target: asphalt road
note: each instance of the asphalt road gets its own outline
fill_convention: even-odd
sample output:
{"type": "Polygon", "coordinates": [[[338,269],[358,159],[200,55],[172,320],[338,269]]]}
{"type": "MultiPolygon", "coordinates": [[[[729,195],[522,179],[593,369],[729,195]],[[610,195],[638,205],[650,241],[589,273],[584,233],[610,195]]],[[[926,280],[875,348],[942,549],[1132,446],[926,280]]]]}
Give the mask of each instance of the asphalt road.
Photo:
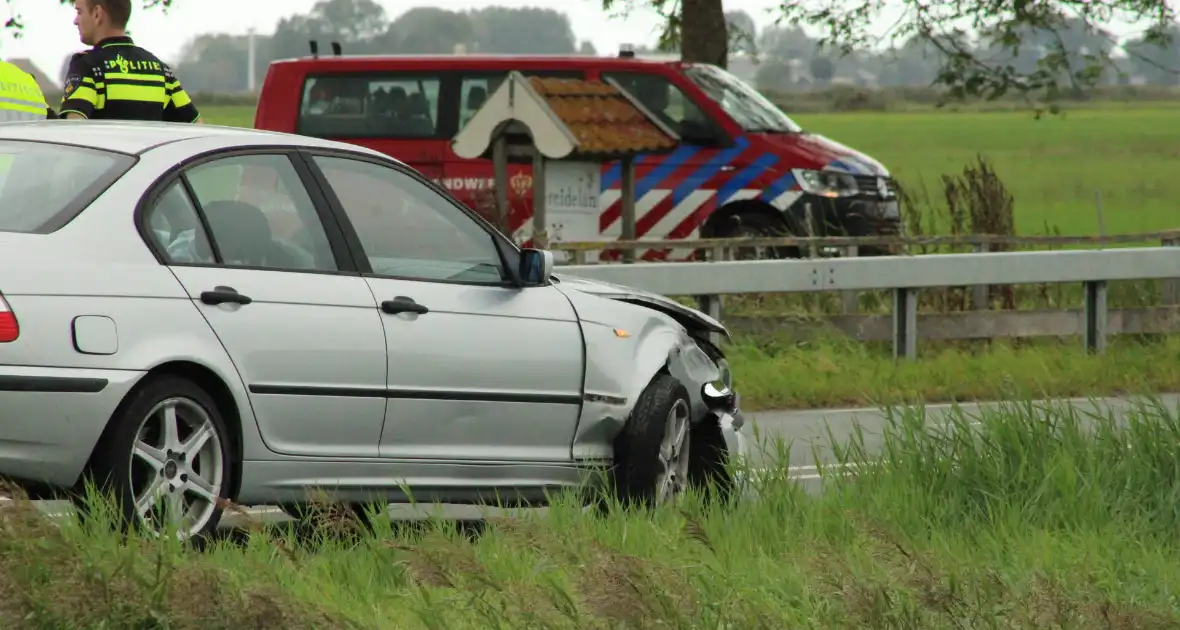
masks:
{"type": "MultiPolygon", "coordinates": [[[[886,416],[880,409],[870,408],[849,409],[780,410],[747,413],[747,419],[759,431],[759,439],[769,442],[780,440],[789,447],[788,464],[789,473],[809,490],[818,491],[820,480],[817,464],[833,463],[832,454],[823,449],[814,452],[812,446],[827,444],[830,440],[825,427],[830,427],[831,435],[840,442],[849,438],[859,422],[866,447],[871,451],[881,448],[881,431],[887,422],[886,416]]],[[[1131,399],[1117,398],[1073,399],[1057,401],[1070,403],[1081,411],[1097,411],[1114,414],[1116,418],[1125,418],[1133,403],[1131,399]]],[[[453,519],[479,519],[485,512],[480,507],[447,505],[442,507],[446,516],[453,519]]],[[[410,506],[391,506],[391,516],[399,520],[424,518],[438,506],[414,508],[410,506]]],[[[750,430],[752,466],[757,469],[772,466],[777,452],[761,452],[754,441],[750,430]]],[[[269,523],[287,520],[276,508],[258,506],[249,509],[253,517],[269,523]]],[[[936,423],[955,408],[948,404],[926,405],[927,422],[936,423]]],[[[960,404],[959,409],[970,416],[977,416],[987,408],[995,408],[996,403],[960,404]]],[[[39,508],[50,514],[62,514],[69,510],[68,504],[60,502],[40,502],[39,508]]],[[[1160,397],[1169,410],[1180,408],[1180,394],[1167,394],[1160,397]]],[[[230,515],[222,521],[227,526],[242,525],[243,517],[230,515]]],[[[493,515],[502,511],[490,510],[488,514],[493,515]]]]}

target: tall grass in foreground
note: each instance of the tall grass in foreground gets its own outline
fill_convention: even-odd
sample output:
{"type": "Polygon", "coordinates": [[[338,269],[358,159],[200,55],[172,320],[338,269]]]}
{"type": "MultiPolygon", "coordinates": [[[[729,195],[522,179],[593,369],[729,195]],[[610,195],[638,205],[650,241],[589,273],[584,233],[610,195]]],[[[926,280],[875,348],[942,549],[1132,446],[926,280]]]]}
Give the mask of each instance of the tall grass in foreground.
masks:
{"type": "Polygon", "coordinates": [[[239,540],[196,551],[168,540],[135,535],[125,541],[97,523],[85,528],[69,518],[56,527],[21,500],[0,512],[0,628],[430,628],[1160,628],[1180,626],[1180,555],[1176,501],[1180,483],[1180,422],[1173,411],[1145,403],[1116,424],[1112,416],[1056,406],[1038,410],[1029,403],[1013,403],[977,418],[955,413],[947,423],[930,426],[917,410],[897,410],[881,435],[862,433],[825,445],[836,454],[836,466],[824,474],[825,492],[809,494],[782,470],[762,471],[748,498],[722,508],[691,497],[680,508],[599,517],[565,496],[543,515],[536,512],[491,519],[482,535],[472,538],[442,523],[416,530],[397,530],[380,522],[372,534],[348,535],[348,523],[326,518],[308,532],[253,526],[239,540]]]}

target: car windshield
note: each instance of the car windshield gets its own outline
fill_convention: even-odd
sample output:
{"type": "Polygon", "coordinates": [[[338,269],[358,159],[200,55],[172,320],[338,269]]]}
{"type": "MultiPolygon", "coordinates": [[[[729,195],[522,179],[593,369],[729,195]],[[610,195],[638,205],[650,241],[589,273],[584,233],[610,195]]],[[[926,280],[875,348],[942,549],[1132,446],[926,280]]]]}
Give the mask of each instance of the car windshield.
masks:
{"type": "Polygon", "coordinates": [[[135,162],[133,157],[118,153],[67,145],[0,139],[0,232],[45,233],[58,229],[80,212],[135,162]]]}
{"type": "Polygon", "coordinates": [[[685,66],[684,74],[697,85],[747,132],[761,132],[800,133],[803,129],[755,89],[734,75],[716,66],[701,64],[685,66]]]}

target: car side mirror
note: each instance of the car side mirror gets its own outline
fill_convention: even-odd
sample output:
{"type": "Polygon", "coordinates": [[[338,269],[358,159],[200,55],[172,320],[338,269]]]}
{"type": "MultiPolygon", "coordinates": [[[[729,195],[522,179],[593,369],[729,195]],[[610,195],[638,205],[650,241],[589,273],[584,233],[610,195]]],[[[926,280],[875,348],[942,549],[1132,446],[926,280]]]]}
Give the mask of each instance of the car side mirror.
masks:
{"type": "Polygon", "coordinates": [[[543,286],[548,284],[554,265],[554,260],[552,252],[545,250],[527,248],[521,250],[519,276],[524,286],[543,286]]]}

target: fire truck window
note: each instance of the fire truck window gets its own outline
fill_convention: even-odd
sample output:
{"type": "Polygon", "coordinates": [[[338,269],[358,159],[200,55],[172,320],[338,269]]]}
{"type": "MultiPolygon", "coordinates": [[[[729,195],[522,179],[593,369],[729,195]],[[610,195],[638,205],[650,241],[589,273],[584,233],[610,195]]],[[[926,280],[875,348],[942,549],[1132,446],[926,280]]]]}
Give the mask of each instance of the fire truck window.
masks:
{"type": "Polygon", "coordinates": [[[503,81],[506,75],[491,77],[467,78],[462,81],[460,95],[461,100],[460,113],[460,124],[458,128],[462,129],[481,107],[485,104],[487,99],[499,86],[503,81]]]}
{"type": "Polygon", "coordinates": [[[439,135],[439,105],[441,78],[436,76],[383,74],[354,77],[338,76],[311,78],[306,82],[301,106],[298,132],[304,135],[329,138],[352,137],[383,138],[433,138],[439,135]]]}
{"type": "Polygon", "coordinates": [[[707,116],[680,88],[663,76],[644,73],[605,73],[604,76],[615,80],[665,123],[679,134],[684,134],[686,128],[691,131],[703,128],[715,127],[707,116]]]}
{"type": "MultiPolygon", "coordinates": [[[[497,90],[507,76],[507,72],[490,75],[482,73],[478,76],[467,76],[462,79],[460,91],[460,97],[459,130],[464,127],[492,94],[497,90]]],[[[585,72],[580,70],[558,70],[537,69],[533,70],[519,70],[526,77],[536,76],[556,78],[562,78],[585,79],[585,72]]]]}

